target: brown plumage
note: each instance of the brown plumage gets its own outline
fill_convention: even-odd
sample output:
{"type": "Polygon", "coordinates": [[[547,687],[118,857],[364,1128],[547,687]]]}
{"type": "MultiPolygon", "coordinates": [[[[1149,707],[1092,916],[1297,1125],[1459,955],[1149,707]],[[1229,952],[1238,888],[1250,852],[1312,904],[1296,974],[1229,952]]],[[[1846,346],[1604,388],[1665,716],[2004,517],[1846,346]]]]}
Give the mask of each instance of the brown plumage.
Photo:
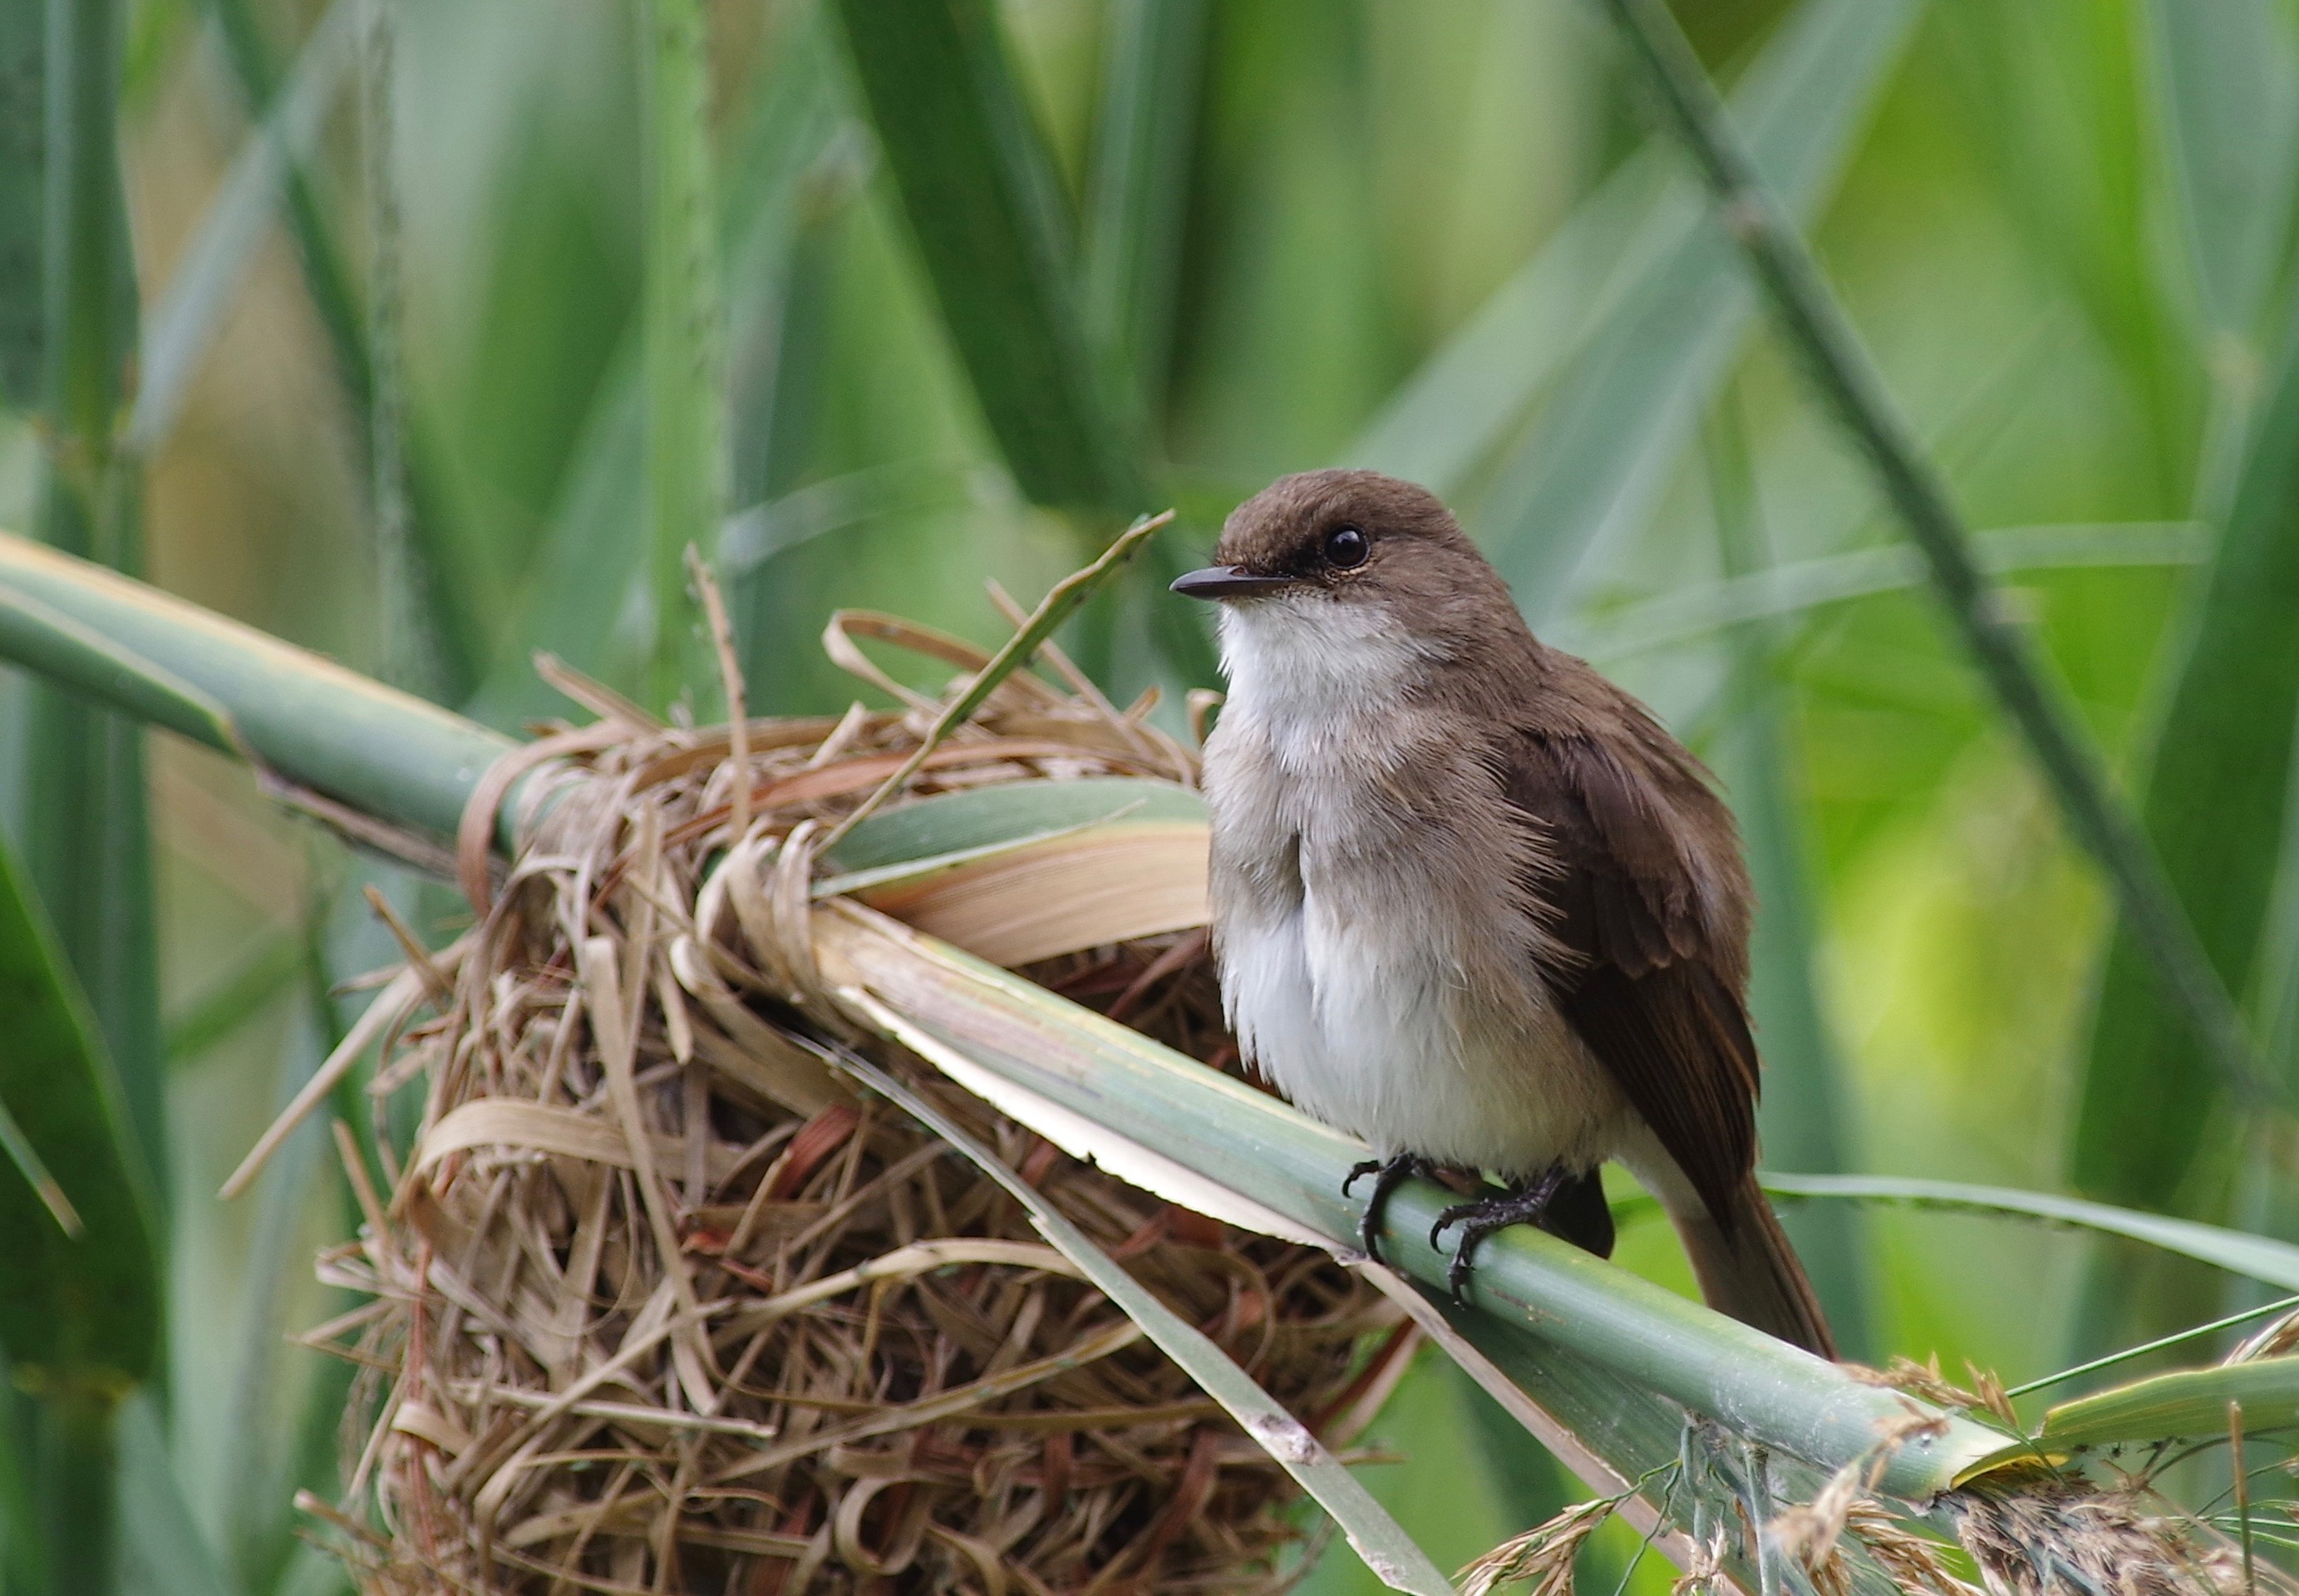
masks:
{"type": "Polygon", "coordinates": [[[1568,1197],[1548,1226],[1604,1251],[1610,1220],[1589,1209],[1596,1165],[1619,1156],[1670,1208],[1711,1303],[1774,1334],[1832,1356],[1825,1321],[1754,1176],[1758,1057],[1744,1009],[1751,894],[1731,818],[1704,768],[1626,692],[1530,634],[1500,578],[1426,491],[1372,472],[1322,471],[1283,478],[1233,512],[1216,553],[1222,567],[1183,579],[1176,590],[1220,598],[1231,700],[1208,750],[1207,787],[1215,819],[1214,894],[1225,996],[1248,1052],[1303,1108],[1366,1137],[1385,1158],[1413,1154],[1533,1183],[1554,1168],[1568,1197]]]}

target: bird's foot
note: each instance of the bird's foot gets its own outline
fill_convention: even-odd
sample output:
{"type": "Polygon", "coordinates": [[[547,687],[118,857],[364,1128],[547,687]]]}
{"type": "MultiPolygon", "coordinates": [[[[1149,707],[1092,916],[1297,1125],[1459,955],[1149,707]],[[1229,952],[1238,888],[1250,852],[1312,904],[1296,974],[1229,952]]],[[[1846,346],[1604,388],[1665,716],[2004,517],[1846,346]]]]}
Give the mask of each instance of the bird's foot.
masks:
{"type": "Polygon", "coordinates": [[[1457,1303],[1467,1307],[1467,1291],[1475,1249],[1492,1233],[1522,1223],[1540,1223],[1568,1178],[1562,1167],[1553,1167],[1542,1174],[1506,1191],[1494,1192],[1477,1200],[1448,1207],[1440,1216],[1430,1233],[1431,1245],[1438,1247],[1443,1232],[1457,1225],[1462,1230],[1448,1268],[1448,1286],[1457,1303]]]}
{"type": "Polygon", "coordinates": [[[1363,1251],[1377,1262],[1381,1260],[1377,1239],[1386,1203],[1396,1186],[1409,1176],[1432,1176],[1435,1166],[1428,1160],[1416,1154],[1400,1153],[1385,1160],[1367,1160],[1354,1165],[1340,1188],[1345,1197],[1358,1180],[1369,1175],[1374,1176],[1373,1190],[1359,1223],[1359,1236],[1363,1251]]]}

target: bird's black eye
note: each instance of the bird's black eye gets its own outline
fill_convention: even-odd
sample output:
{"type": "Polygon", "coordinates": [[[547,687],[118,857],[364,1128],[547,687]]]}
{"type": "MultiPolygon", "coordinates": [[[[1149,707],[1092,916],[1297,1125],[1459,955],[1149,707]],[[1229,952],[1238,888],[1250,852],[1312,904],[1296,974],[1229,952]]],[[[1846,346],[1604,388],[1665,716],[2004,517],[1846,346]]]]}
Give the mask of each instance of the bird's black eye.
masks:
{"type": "Polygon", "coordinates": [[[1347,569],[1361,565],[1370,554],[1370,544],[1366,534],[1356,525],[1343,525],[1328,533],[1324,541],[1323,551],[1326,562],[1334,569],[1347,569]]]}

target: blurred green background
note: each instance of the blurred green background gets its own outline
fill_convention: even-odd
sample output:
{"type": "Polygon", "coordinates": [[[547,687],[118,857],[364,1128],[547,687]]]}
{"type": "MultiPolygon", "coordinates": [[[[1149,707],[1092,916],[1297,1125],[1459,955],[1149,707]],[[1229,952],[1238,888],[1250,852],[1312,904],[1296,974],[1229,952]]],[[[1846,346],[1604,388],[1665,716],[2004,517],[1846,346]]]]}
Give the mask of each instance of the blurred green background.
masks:
{"type": "MultiPolygon", "coordinates": [[[[1119,696],[1212,684],[1207,640],[1158,575],[1199,561],[1230,506],[1284,470],[1369,463],[1438,487],[1508,576],[1537,630],[1614,673],[1716,766],[1742,819],[1764,901],[1757,978],[1770,1168],[1921,1176],[2078,1193],[2299,1239],[2299,1172],[2288,1128],[2237,1112],[2116,932],[2112,902],[1941,616],[1864,472],[1811,402],[1597,7],[1584,0],[11,0],[0,29],[0,526],[34,532],[509,728],[568,710],[529,666],[538,647],[654,704],[721,711],[676,561],[692,539],[727,578],[755,713],[839,711],[851,694],[815,642],[830,608],[880,607],[988,642],[1004,635],[983,579],[1031,600],[1140,510],[1181,507],[1166,547],[1075,626],[1073,645],[1119,696]]],[[[2299,148],[2299,8],[2280,0],[1689,0],[1677,12],[1944,470],[1990,565],[2121,777],[2276,1076],[2299,1079],[2299,833],[2290,770],[2299,653],[2299,405],[2285,354],[2299,148]]],[[[277,813],[237,767],[162,736],[147,750],[7,677],[9,838],[108,1044],[89,1122],[120,1128],[118,1180],[145,1193],[124,1225],[162,1282],[132,1336],[82,1363],[137,1385],[116,1434],[124,1585],[217,1594],[333,1589],[334,1565],[295,1538],[298,1486],[332,1497],[345,1373],[286,1339],[343,1309],[309,1265],[351,1222],[333,1151],[312,1126],[237,1203],[215,1189],[344,1023],[328,985],[389,956],[355,890],[372,880],[436,925],[452,904],[277,813]]],[[[2013,1382],[2258,1300],[2208,1268],[1996,1218],[1807,1205],[1788,1216],[1854,1356],[1968,1359],[2013,1382]]],[[[1413,1458],[1367,1477],[1448,1567],[1552,1511],[1561,1488],[1448,1367],[1414,1374],[1374,1433],[1413,1458]]],[[[0,1576],[11,1592],[71,1586],[31,1529],[71,1445],[42,1387],[0,1425],[0,1576]]],[[[1631,1208],[1622,1259],[1689,1290],[1666,1227],[1631,1208]]],[[[17,1202],[0,1253],[36,1274],[43,1214],[17,1202]]],[[[1372,1588],[1344,1554],[1313,1575],[1318,1592],[1372,1588]]]]}

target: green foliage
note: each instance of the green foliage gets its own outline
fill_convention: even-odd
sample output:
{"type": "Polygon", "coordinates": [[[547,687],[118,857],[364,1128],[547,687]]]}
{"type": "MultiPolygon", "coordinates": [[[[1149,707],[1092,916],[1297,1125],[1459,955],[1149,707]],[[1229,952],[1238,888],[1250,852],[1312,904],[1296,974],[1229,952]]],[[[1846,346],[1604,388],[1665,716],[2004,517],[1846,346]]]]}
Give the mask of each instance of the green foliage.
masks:
{"type": "Polygon", "coordinates": [[[85,1386],[113,1399],[153,1371],[161,1348],[162,1289],[148,1179],[131,1138],[121,1086],[52,931],[7,852],[0,850],[0,1013],[8,1016],[9,1045],[0,1052],[0,1097],[79,1218],[79,1233],[68,1234],[20,1168],[0,1169],[0,1228],[11,1240],[0,1252],[0,1344],[20,1380],[37,1392],[66,1392],[85,1386]]]}
{"type": "Polygon", "coordinates": [[[1007,54],[998,14],[988,0],[842,0],[836,7],[860,93],[868,108],[947,327],[1017,484],[1037,503],[1129,515],[1150,508],[1130,440],[1117,421],[1110,371],[1093,353],[1078,301],[1074,220],[1007,54]]]}
{"type": "Polygon", "coordinates": [[[2038,1442],[2050,1451],[2187,1439],[2215,1439],[2228,1434],[2231,1406],[2238,1409],[2246,1433],[2273,1432],[2299,1425],[2299,1359],[2285,1357],[2174,1372],[2053,1407],[2038,1434],[2038,1442]]]}
{"type": "MultiPolygon", "coordinates": [[[[2299,359],[2287,361],[2261,415],[2210,577],[2201,586],[2155,752],[2145,812],[2149,831],[2208,950],[2231,990],[2246,990],[2255,967],[2285,824],[2299,694],[2299,359]]],[[[2085,1190],[2118,1201],[2170,1206],[2194,1169],[2221,1093],[2192,1034],[2144,972],[2144,957],[2128,931],[2120,930],[2108,963],[2075,1132],[2071,1174],[2085,1190]]]]}

